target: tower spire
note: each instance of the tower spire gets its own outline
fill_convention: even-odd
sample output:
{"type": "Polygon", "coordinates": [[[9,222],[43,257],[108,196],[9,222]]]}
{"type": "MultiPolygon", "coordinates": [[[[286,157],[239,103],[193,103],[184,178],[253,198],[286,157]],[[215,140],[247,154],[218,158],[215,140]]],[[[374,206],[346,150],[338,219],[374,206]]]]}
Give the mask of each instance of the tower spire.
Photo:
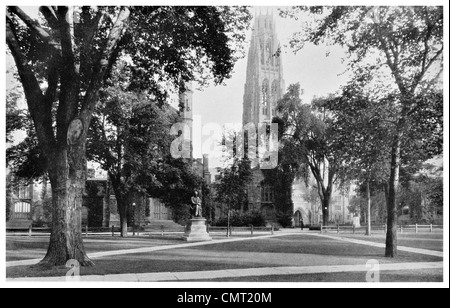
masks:
{"type": "MultiPolygon", "coordinates": [[[[251,40],[250,49],[248,54],[247,73],[244,95],[243,126],[252,123],[257,126],[258,123],[269,122],[275,114],[276,104],[283,94],[284,88],[284,84],[281,60],[281,55],[277,51],[280,44],[277,38],[273,16],[273,10],[269,11],[272,7],[266,7],[267,14],[257,16],[255,20],[255,28],[251,40]],[[273,57],[276,53],[278,57],[273,57]]],[[[260,12],[262,8],[259,6],[260,12]]]]}
{"type": "Polygon", "coordinates": [[[182,106],[181,110],[183,123],[187,126],[188,131],[182,133],[190,136],[184,141],[186,142],[185,146],[189,148],[189,155],[192,160],[193,156],[193,146],[192,142],[193,134],[193,86],[192,82],[188,82],[185,87],[185,92],[179,94],[179,98],[182,106]]]}

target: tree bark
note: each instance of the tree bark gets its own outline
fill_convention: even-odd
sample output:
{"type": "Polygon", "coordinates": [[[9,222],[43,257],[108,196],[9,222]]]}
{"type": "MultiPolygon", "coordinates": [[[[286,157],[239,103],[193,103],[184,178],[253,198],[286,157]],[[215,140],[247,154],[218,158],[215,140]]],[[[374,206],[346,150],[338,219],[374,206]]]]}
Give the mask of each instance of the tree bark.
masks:
{"type": "Polygon", "coordinates": [[[330,196],[325,195],[323,199],[322,200],[322,211],[323,219],[322,224],[325,226],[327,226],[329,221],[329,210],[330,196]]]}
{"type": "Polygon", "coordinates": [[[81,224],[82,214],[82,201],[86,175],[85,168],[86,159],[83,152],[84,144],[74,148],[62,149],[56,150],[51,162],[49,169],[49,175],[52,188],[52,229],[49,246],[45,258],[37,265],[48,267],[65,265],[68,260],[75,260],[79,262],[81,266],[91,266],[95,264],[90,260],[86,254],[82,239],[82,228],[81,224]]]}
{"type": "Polygon", "coordinates": [[[397,253],[397,216],[396,199],[396,195],[398,190],[399,180],[400,156],[400,150],[401,146],[400,139],[400,134],[397,133],[394,139],[391,151],[391,161],[390,163],[391,167],[390,172],[389,187],[387,209],[387,229],[386,240],[385,257],[396,258],[398,254],[397,253]]]}
{"type": "Polygon", "coordinates": [[[109,178],[110,176],[112,186],[116,197],[118,211],[120,216],[121,233],[121,237],[128,237],[128,201],[126,197],[126,196],[121,189],[120,177],[115,175],[111,173],[109,173],[109,178]]]}
{"type": "Polygon", "coordinates": [[[121,232],[121,237],[128,237],[128,213],[127,209],[122,209],[118,212],[120,212],[120,216],[121,232]]]}

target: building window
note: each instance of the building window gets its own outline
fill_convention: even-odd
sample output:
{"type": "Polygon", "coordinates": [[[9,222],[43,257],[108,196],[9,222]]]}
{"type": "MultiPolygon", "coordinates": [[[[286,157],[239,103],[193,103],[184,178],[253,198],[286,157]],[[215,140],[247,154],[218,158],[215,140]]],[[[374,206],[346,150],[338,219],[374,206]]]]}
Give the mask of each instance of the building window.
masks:
{"type": "Polygon", "coordinates": [[[19,199],[30,199],[30,190],[29,185],[23,186],[21,185],[19,188],[19,199]]]}
{"type": "Polygon", "coordinates": [[[262,202],[268,203],[272,203],[274,200],[274,192],[272,187],[270,186],[262,186],[261,191],[261,198],[262,202]]]}
{"type": "Polygon", "coordinates": [[[273,64],[272,48],[272,44],[270,39],[268,39],[266,43],[266,50],[267,60],[267,64],[273,64]]]}
{"type": "Polygon", "coordinates": [[[266,79],[263,81],[261,95],[261,102],[263,115],[268,115],[269,106],[269,83],[267,79],[266,79]]]}
{"type": "Polygon", "coordinates": [[[273,99],[274,103],[278,103],[277,102],[279,99],[279,89],[278,80],[274,80],[272,83],[271,90],[271,95],[273,99]]]}
{"type": "Polygon", "coordinates": [[[16,202],[14,205],[14,212],[17,213],[29,213],[30,211],[30,204],[26,202],[16,202]]]}

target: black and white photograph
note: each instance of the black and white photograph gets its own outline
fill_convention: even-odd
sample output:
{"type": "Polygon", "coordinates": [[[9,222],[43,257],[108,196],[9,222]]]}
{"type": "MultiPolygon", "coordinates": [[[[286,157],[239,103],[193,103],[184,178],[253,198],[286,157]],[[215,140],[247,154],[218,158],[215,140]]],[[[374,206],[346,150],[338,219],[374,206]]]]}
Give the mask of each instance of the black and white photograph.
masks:
{"type": "Polygon", "coordinates": [[[2,220],[2,285],[8,288],[137,287],[172,288],[167,304],[280,303],[276,288],[291,289],[308,287],[357,288],[448,288],[448,192],[448,61],[443,57],[448,54],[448,3],[441,1],[413,1],[404,5],[385,1],[335,3],[328,1],[284,1],[242,2],[229,1],[117,3],[94,0],[91,6],[45,6],[32,2],[5,6],[4,94],[7,101],[1,111],[5,134],[2,152],[5,168],[2,220]]]}

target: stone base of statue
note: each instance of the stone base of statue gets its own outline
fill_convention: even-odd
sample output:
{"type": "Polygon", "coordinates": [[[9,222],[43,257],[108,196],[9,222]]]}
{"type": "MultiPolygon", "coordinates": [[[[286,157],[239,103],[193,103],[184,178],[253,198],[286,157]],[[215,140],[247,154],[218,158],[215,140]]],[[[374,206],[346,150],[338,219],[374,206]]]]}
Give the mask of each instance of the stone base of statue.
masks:
{"type": "Polygon", "coordinates": [[[202,217],[194,217],[190,219],[186,228],[185,233],[183,237],[184,240],[189,242],[200,241],[211,241],[212,239],[209,235],[207,231],[206,219],[202,217]]]}
{"type": "Polygon", "coordinates": [[[354,227],[357,228],[361,227],[360,222],[360,217],[353,217],[353,222],[352,222],[354,227]]]}

